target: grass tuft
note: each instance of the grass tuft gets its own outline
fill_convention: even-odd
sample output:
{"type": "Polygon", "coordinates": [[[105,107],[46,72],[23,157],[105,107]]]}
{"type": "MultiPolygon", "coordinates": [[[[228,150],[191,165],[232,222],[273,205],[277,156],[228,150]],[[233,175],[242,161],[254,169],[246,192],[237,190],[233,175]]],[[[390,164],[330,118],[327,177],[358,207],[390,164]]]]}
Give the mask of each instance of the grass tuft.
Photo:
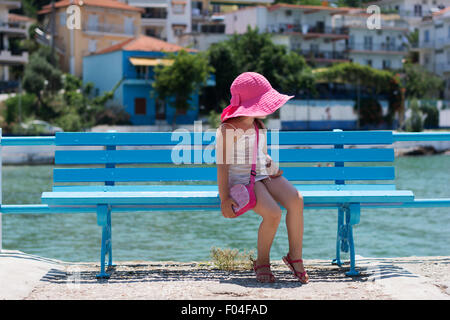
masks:
{"type": "Polygon", "coordinates": [[[249,252],[245,250],[241,253],[238,249],[234,249],[226,248],[224,249],[213,247],[211,249],[211,256],[212,262],[218,269],[230,271],[235,270],[252,270],[253,266],[252,262],[254,259],[254,250],[249,251],[249,252]]]}

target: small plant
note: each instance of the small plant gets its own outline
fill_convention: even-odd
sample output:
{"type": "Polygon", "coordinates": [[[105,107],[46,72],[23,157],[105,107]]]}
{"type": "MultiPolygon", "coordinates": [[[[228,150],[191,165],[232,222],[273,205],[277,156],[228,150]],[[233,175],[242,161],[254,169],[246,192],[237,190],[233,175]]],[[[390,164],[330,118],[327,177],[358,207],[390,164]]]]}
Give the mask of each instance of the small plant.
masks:
{"type": "Polygon", "coordinates": [[[211,250],[211,255],[212,261],[215,266],[220,269],[229,271],[234,270],[247,270],[252,269],[252,261],[254,258],[254,251],[247,252],[245,249],[242,253],[237,249],[233,249],[227,248],[223,249],[214,247],[211,250]]]}

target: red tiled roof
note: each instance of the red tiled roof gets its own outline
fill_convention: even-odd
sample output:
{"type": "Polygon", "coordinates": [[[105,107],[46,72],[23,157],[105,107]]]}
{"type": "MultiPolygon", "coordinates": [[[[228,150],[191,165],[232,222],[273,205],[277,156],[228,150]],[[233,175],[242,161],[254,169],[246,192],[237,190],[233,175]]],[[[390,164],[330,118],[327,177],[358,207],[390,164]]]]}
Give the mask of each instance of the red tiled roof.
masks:
{"type": "MultiPolygon", "coordinates": [[[[131,6],[127,4],[114,0],[72,0],[74,1],[68,0],[62,0],[55,3],[55,8],[60,8],[67,7],[70,5],[86,6],[101,7],[119,9],[123,10],[143,12],[144,9],[131,6]]],[[[51,12],[51,4],[48,4],[41,9],[37,14],[45,14],[51,12]]]]}
{"type": "Polygon", "coordinates": [[[112,46],[96,52],[96,54],[100,54],[112,52],[120,50],[127,51],[147,51],[176,52],[184,49],[189,52],[197,52],[198,50],[187,48],[182,47],[150,36],[141,35],[139,36],[122,42],[112,46]]]}

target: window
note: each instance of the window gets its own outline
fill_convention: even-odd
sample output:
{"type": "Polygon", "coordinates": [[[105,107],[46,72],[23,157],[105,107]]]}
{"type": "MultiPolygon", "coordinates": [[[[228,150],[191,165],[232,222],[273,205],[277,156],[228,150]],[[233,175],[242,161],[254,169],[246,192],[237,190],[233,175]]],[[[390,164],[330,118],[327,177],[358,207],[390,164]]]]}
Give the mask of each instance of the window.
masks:
{"type": "Polygon", "coordinates": [[[174,31],[174,35],[177,36],[181,36],[183,34],[184,28],[175,28],[173,29],[174,31]]]}
{"type": "Polygon", "coordinates": [[[414,16],[416,16],[421,17],[422,15],[422,6],[420,5],[414,5],[414,16]]]}
{"type": "Polygon", "coordinates": [[[88,17],[88,24],[87,29],[91,31],[99,31],[99,26],[98,24],[99,20],[99,16],[98,16],[94,14],[90,14],[88,17]]]}
{"type": "Polygon", "coordinates": [[[373,60],[370,59],[366,60],[366,65],[372,67],[372,61],[373,60]]]}
{"type": "Polygon", "coordinates": [[[429,34],[429,30],[424,30],[424,42],[427,42],[425,43],[429,42],[429,37],[430,39],[429,34]]]}
{"type": "Polygon", "coordinates": [[[136,78],[141,79],[147,79],[148,77],[148,66],[137,66],[135,67],[136,73],[136,78]]]}
{"type": "Polygon", "coordinates": [[[448,27],[448,37],[450,40],[450,24],[448,27]]]}
{"type": "Polygon", "coordinates": [[[61,12],[60,15],[60,24],[61,26],[65,26],[66,24],[66,14],[65,12],[61,12]]]}
{"type": "Polygon", "coordinates": [[[373,40],[371,36],[364,36],[364,49],[367,50],[372,50],[372,46],[373,40]]]}
{"type": "Polygon", "coordinates": [[[447,52],[447,64],[449,64],[450,66],[450,50],[448,51],[447,52]]]}
{"type": "Polygon", "coordinates": [[[145,115],[146,113],[146,99],[144,98],[135,98],[134,103],[135,101],[135,106],[134,110],[135,115],[145,115]]]}
{"type": "Polygon", "coordinates": [[[124,33],[129,35],[133,35],[134,33],[134,19],[129,17],[125,17],[124,22],[124,33]]]}
{"type": "Polygon", "coordinates": [[[389,60],[383,60],[382,64],[382,68],[385,69],[389,69],[391,66],[391,61],[389,60]]]}
{"type": "Polygon", "coordinates": [[[89,39],[88,45],[88,49],[90,53],[96,52],[97,50],[97,40],[89,39]]]}
{"type": "Polygon", "coordinates": [[[221,8],[219,4],[213,4],[213,8],[212,9],[213,13],[219,13],[221,12],[221,8]]]}

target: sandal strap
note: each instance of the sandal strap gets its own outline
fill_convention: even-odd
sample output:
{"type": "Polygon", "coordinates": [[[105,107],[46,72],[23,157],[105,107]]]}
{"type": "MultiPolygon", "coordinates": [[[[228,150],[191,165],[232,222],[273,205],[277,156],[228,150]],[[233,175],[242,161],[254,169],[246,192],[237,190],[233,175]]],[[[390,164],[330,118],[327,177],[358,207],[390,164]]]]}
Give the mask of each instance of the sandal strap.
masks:
{"type": "Polygon", "coordinates": [[[289,255],[289,252],[286,257],[288,261],[288,262],[292,264],[293,263],[299,263],[299,262],[303,263],[303,260],[302,259],[292,260],[291,259],[289,255]]]}
{"type": "Polygon", "coordinates": [[[256,266],[256,264],[254,264],[254,269],[255,271],[261,268],[270,268],[270,264],[266,265],[262,265],[256,266]]]}

